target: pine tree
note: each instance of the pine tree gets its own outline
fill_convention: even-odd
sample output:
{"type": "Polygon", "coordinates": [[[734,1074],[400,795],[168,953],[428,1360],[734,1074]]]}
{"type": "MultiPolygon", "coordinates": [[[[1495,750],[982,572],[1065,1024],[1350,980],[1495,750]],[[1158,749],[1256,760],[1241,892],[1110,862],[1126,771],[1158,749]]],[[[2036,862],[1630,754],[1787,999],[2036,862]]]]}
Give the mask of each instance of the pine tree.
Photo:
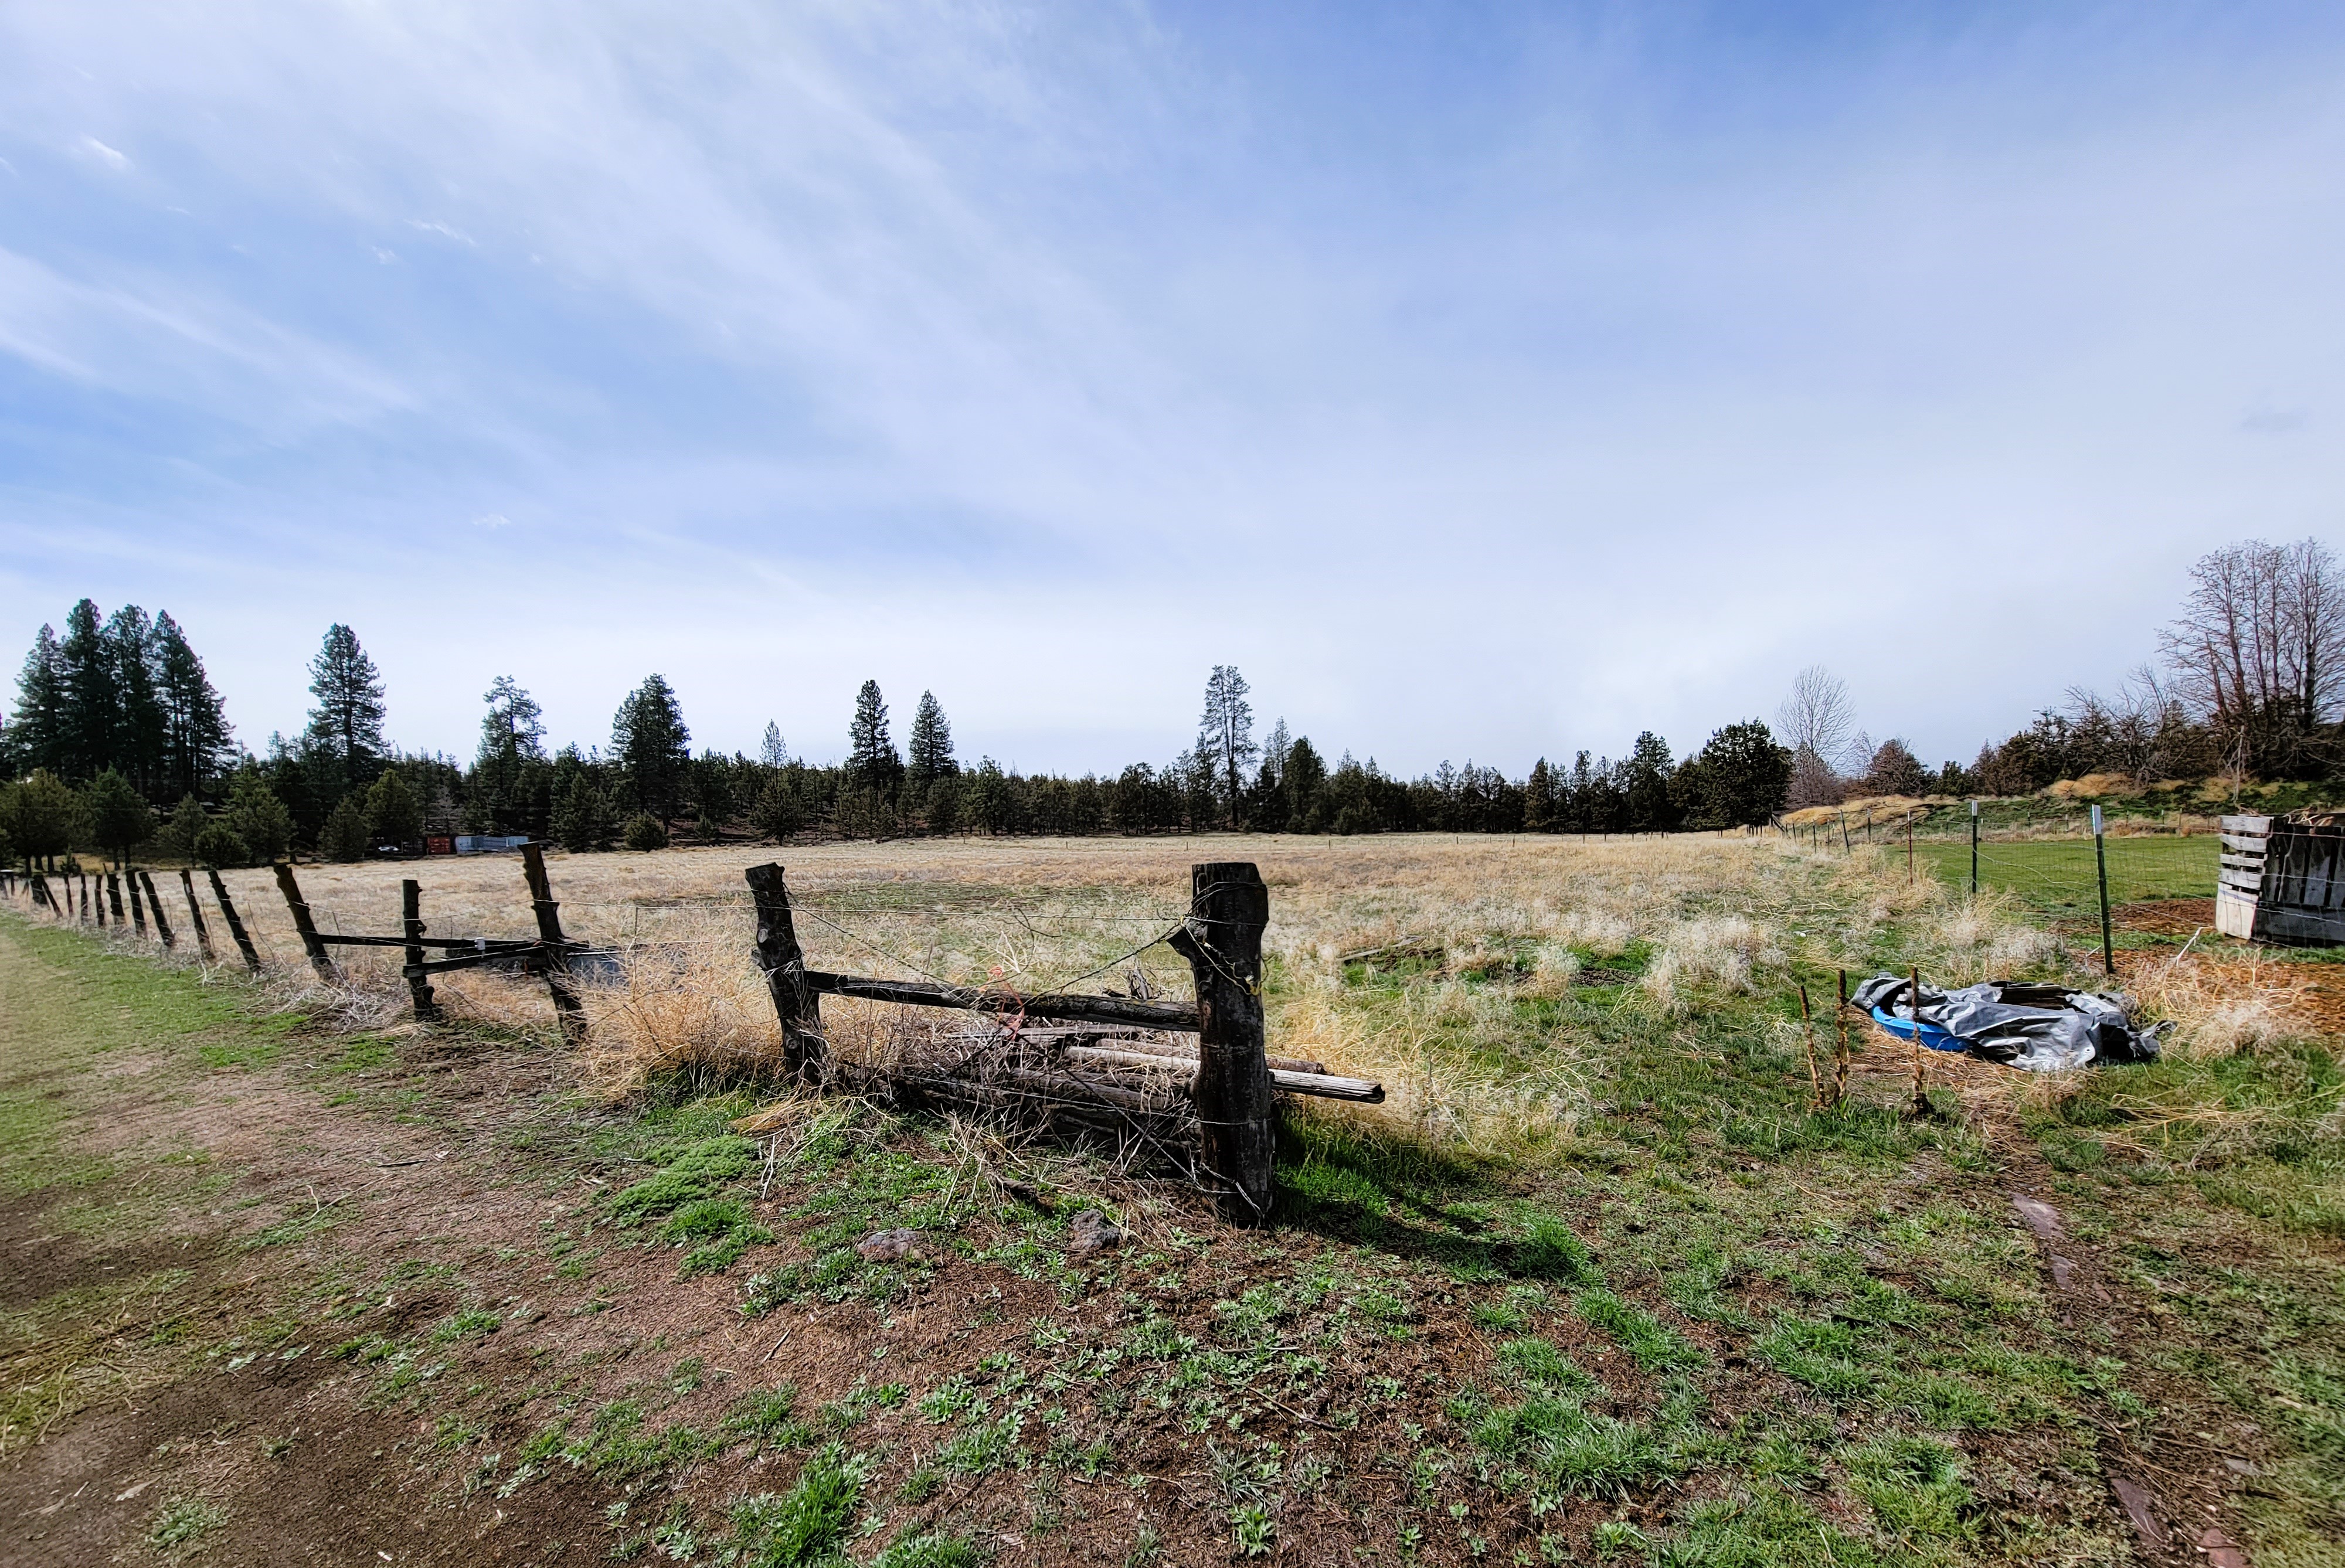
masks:
{"type": "Polygon", "coordinates": [[[655,673],[624,700],[614,718],[612,757],[625,775],[640,807],[657,815],[664,828],[678,814],[689,757],[689,735],[675,694],[663,677],[655,673]]]}
{"type": "Polygon", "coordinates": [[[846,770],[853,788],[891,790],[903,775],[904,764],[894,745],[889,731],[888,712],[876,680],[867,679],[858,692],[849,733],[850,751],[846,770]]]}
{"type": "Polygon", "coordinates": [[[940,705],[930,692],[923,691],[909,737],[909,778],[913,784],[924,792],[935,780],[958,774],[949,725],[940,705]]]}
{"type": "Polygon", "coordinates": [[[202,845],[217,827],[226,829],[244,852],[244,857],[270,861],[287,854],[295,828],[293,815],[274,792],[259,766],[240,768],[230,782],[226,814],[198,837],[198,854],[211,859],[202,845]]]}
{"type": "Polygon", "coordinates": [[[372,843],[366,818],[356,795],[345,797],[328,815],[319,835],[319,852],[329,861],[346,863],[360,862],[367,856],[372,843]]]}
{"type": "Polygon", "coordinates": [[[37,770],[62,771],[66,703],[62,647],[52,627],[44,623],[22,666],[8,737],[6,774],[19,777],[37,770]]]}
{"type": "Polygon", "coordinates": [[[1626,826],[1629,831],[1668,831],[1679,825],[1678,813],[1669,793],[1669,784],[1673,766],[1670,752],[1666,741],[1650,732],[1640,733],[1629,756],[1619,765],[1620,782],[1625,797],[1626,826]]]}
{"type": "Polygon", "coordinates": [[[127,779],[110,766],[98,773],[82,791],[81,817],[86,830],[100,850],[119,864],[126,864],[128,852],[154,837],[155,824],[152,811],[127,779]]]}
{"type": "Polygon", "coordinates": [[[1235,666],[1214,665],[1209,677],[1198,740],[1193,754],[1196,764],[1211,777],[1211,793],[1219,796],[1228,825],[1240,826],[1241,806],[1250,767],[1261,750],[1252,737],[1253,712],[1245,700],[1250,688],[1235,666]]]}
{"type": "Polygon", "coordinates": [[[789,760],[784,738],[777,722],[769,722],[765,730],[761,744],[760,761],[766,768],[778,769],[786,765],[789,760]]]}
{"type": "Polygon", "coordinates": [[[159,853],[171,859],[190,860],[195,859],[195,845],[208,820],[201,802],[190,792],[182,797],[157,835],[157,845],[159,853]]]}
{"type": "Polygon", "coordinates": [[[152,796],[161,791],[168,728],[159,693],[159,654],[155,625],[139,606],[127,604],[116,612],[106,623],[105,637],[113,662],[118,712],[110,764],[140,794],[152,796]]]}
{"type": "Polygon", "coordinates": [[[1722,828],[1765,824],[1785,806],[1792,777],[1795,754],[1777,743],[1766,723],[1755,719],[1724,727],[1713,734],[1701,751],[1680,770],[1680,794],[1691,826],[1722,828]]]}
{"type": "Polygon", "coordinates": [[[1528,832],[1542,833],[1551,831],[1555,825],[1556,806],[1554,776],[1543,755],[1536,763],[1525,785],[1523,827],[1528,832]]]}
{"type": "Polygon", "coordinates": [[[378,844],[404,845],[421,838],[424,814],[423,804],[397,769],[386,769],[365,794],[365,812],[368,829],[378,844]]]}
{"type": "Polygon", "coordinates": [[[767,782],[755,802],[750,814],[752,825],[764,836],[777,843],[786,842],[805,824],[805,813],[800,798],[786,779],[776,777],[767,782]]]}
{"type": "Polygon", "coordinates": [[[96,605],[86,597],[68,614],[66,632],[59,648],[64,702],[60,742],[61,775],[68,782],[86,781],[108,765],[114,754],[121,717],[117,667],[96,605]]]}
{"type": "Polygon", "coordinates": [[[381,729],[385,714],[384,686],[376,668],[350,628],[339,622],[330,625],[309,670],[312,679],[310,690],[318,702],[310,713],[305,738],[332,770],[328,794],[334,797],[372,779],[386,748],[381,729]]]}
{"type": "Polygon", "coordinates": [[[32,863],[46,863],[54,870],[54,857],[67,851],[82,825],[81,802],[73,791],[47,769],[36,769],[25,780],[6,791],[7,820],[5,826],[14,852],[32,863]]]}
{"type": "Polygon", "coordinates": [[[543,742],[544,730],[540,704],[510,676],[498,676],[483,698],[487,705],[472,776],[472,813],[489,825],[502,825],[518,810],[529,770],[545,761],[543,742]]]}
{"type": "Polygon", "coordinates": [[[478,758],[484,763],[493,755],[544,761],[543,741],[544,726],[540,704],[510,676],[497,676],[483,699],[488,710],[483,718],[478,758]]]}
{"type": "Polygon", "coordinates": [[[596,785],[591,774],[582,768],[574,774],[552,814],[551,831],[557,843],[573,853],[584,853],[609,849],[614,835],[608,800],[596,785]]]}
{"type": "Polygon", "coordinates": [[[1325,824],[1322,793],[1328,776],[1325,764],[1307,737],[1297,737],[1284,748],[1279,777],[1279,800],[1284,809],[1265,825],[1303,833],[1322,831],[1325,824]]]}
{"type": "Polygon", "coordinates": [[[168,612],[159,612],[155,621],[156,686],[164,725],[162,794],[199,794],[214,784],[233,759],[232,731],[225,718],[222,702],[180,627],[168,612]]]}

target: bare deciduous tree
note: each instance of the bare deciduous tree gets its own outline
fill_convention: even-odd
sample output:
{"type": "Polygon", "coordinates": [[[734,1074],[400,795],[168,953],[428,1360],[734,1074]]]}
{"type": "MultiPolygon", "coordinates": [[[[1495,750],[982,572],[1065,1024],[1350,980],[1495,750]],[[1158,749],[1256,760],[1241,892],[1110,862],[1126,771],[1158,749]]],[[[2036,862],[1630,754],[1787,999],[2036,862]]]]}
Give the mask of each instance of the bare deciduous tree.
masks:
{"type": "Polygon", "coordinates": [[[2203,556],[2190,570],[2194,584],[2181,616],[2160,634],[2161,649],[2175,676],[2174,690],[2221,737],[2225,752],[2240,754],[2251,767],[2285,772],[2302,767],[2345,691],[2345,580],[2330,548],[2311,538],[2279,546],[2259,540],[2234,544],[2203,556]]]}
{"type": "Polygon", "coordinates": [[[1788,802],[1794,809],[1838,802],[1843,790],[1832,759],[1848,745],[1853,723],[1853,709],[1844,683],[1820,664],[1802,669],[1778,712],[1778,740],[1791,750],[1794,758],[1788,802]]]}

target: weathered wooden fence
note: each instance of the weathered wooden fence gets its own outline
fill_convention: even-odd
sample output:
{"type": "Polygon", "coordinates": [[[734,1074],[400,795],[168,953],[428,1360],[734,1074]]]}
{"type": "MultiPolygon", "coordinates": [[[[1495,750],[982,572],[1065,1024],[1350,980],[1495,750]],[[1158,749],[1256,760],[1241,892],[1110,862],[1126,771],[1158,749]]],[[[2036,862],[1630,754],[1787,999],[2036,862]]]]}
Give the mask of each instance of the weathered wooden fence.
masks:
{"type": "Polygon", "coordinates": [[[1385,1098],[1381,1084],[1329,1075],[1321,1063],[1268,1056],[1262,997],[1262,939],[1269,914],[1268,889],[1252,863],[1205,863],[1194,866],[1189,915],[1164,938],[1190,965],[1197,1000],[1191,1004],[1088,994],[1041,994],[838,974],[809,968],[797,934],[782,866],[769,863],[746,872],[756,915],[756,955],[783,1032],[785,1072],[805,1084],[879,1091],[924,1103],[1029,1112],[1042,1120],[1133,1132],[1151,1141],[1192,1128],[1197,1150],[1193,1168],[1229,1219],[1256,1223],[1271,1213],[1275,1152],[1275,1095],[1281,1092],[1376,1103],[1385,1098]],[[820,1016],[822,995],[985,1014],[997,1021],[989,1032],[945,1037],[923,1053],[878,1066],[834,1062],[820,1016]],[[1193,1048],[1166,1038],[1193,1035],[1193,1048]]]}
{"type": "MultiPolygon", "coordinates": [[[[876,1094],[909,1105],[971,1108],[1137,1138],[1180,1158],[1231,1219],[1246,1224],[1268,1218],[1274,1200],[1277,1096],[1286,1094],[1381,1103],[1381,1084],[1327,1073],[1324,1063],[1268,1053],[1262,993],[1263,938],[1269,916],[1269,891],[1253,863],[1216,862],[1193,865],[1187,916],[1161,939],[1190,964],[1195,1000],[1177,1003],[1145,995],[1047,994],[836,973],[809,967],[796,930],[782,866],[769,864],[746,871],[756,920],[754,952],[782,1030],[782,1076],[805,1086],[876,1094]],[[881,1063],[835,1060],[820,1011],[824,995],[985,1016],[977,1031],[929,1035],[923,1048],[881,1063]]],[[[333,947],[397,947],[417,1019],[440,1019],[432,976],[491,965],[543,976],[566,1038],[583,1040],[587,1018],[570,969],[589,946],[564,936],[539,844],[523,846],[523,870],[537,928],[533,937],[432,936],[424,922],[420,883],[403,880],[401,931],[377,935],[321,932],[289,862],[272,868],[306,959],[323,981],[340,983],[333,947]]],[[[126,923],[120,877],[61,878],[62,895],[38,872],[21,879],[35,908],[94,925],[126,923]]],[[[177,938],[150,874],[129,875],[129,919],[171,948],[177,938]]],[[[261,956],[218,872],[208,873],[217,907],[245,965],[258,974],[261,956]]],[[[180,872],[191,930],[207,960],[214,956],[210,932],[190,871],[180,872]]],[[[0,889],[15,895],[21,880],[9,873],[0,889]]]]}
{"type": "Polygon", "coordinates": [[[321,979],[336,983],[341,978],[328,949],[333,946],[399,947],[402,952],[401,974],[409,986],[414,1016],[421,1022],[437,1021],[442,1016],[430,980],[433,975],[487,966],[515,967],[544,977],[565,1037],[575,1043],[584,1040],[586,1026],[585,1011],[569,970],[572,956],[589,950],[588,945],[564,936],[544,865],[543,845],[523,845],[524,877],[534,912],[537,936],[519,938],[432,937],[421,917],[421,889],[415,878],[402,880],[402,930],[397,935],[347,935],[320,933],[289,863],[277,862],[274,873],[308,958],[321,979]],[[426,956],[431,949],[451,955],[436,960],[426,956]]]}

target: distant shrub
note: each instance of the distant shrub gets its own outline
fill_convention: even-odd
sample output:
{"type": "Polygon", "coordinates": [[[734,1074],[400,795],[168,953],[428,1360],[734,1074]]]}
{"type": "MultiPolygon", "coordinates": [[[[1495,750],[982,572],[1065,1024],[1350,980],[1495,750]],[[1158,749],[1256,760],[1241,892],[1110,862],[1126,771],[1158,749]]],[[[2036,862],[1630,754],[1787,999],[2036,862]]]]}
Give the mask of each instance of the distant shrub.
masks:
{"type": "Polygon", "coordinates": [[[225,823],[216,822],[206,824],[197,836],[193,846],[195,858],[205,866],[215,868],[237,867],[250,864],[253,857],[250,848],[238,833],[225,823]]]}
{"type": "Polygon", "coordinates": [[[624,843],[629,850],[645,852],[655,851],[668,847],[669,836],[665,825],[649,813],[639,813],[629,821],[624,831],[624,843]]]}
{"type": "Polygon", "coordinates": [[[330,861],[345,863],[357,862],[365,858],[371,846],[371,836],[365,816],[353,799],[346,798],[337,805],[325,821],[320,837],[320,853],[330,861]]]}

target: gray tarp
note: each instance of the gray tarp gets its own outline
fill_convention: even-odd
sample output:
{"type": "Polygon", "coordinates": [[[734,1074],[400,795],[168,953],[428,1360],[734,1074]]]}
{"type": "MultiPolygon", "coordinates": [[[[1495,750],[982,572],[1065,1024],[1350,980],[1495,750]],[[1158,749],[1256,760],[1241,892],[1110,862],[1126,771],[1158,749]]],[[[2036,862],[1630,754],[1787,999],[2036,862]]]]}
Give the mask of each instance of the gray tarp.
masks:
{"type": "MultiPolygon", "coordinates": [[[[2130,997],[2077,991],[2049,984],[1989,981],[1951,991],[1922,985],[1920,1016],[1925,1044],[1930,1034],[1942,1030],[1971,1055],[2030,1070],[2056,1070],[2086,1065],[2151,1060],[2157,1057],[2159,1027],[2138,1028],[2132,1022],[2130,997]]],[[[1853,1003],[1901,1022],[1914,1017],[1907,978],[1885,974],[1862,983],[1851,996],[1853,1003]]]]}

